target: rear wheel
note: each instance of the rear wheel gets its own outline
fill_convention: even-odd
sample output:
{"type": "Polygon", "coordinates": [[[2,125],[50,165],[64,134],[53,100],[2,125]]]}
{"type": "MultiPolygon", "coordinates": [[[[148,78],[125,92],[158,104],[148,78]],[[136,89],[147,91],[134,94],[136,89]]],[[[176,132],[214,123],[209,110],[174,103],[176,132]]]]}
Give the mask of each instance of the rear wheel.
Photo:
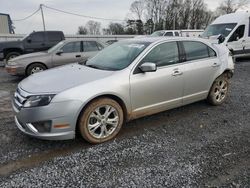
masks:
{"type": "Polygon", "coordinates": [[[88,105],[83,112],[79,120],[78,126],[81,136],[87,141],[94,144],[102,143],[112,139],[117,135],[121,128],[124,121],[124,118],[123,111],[120,105],[115,101],[111,99],[107,98],[102,98],[95,100],[88,105]]]}
{"type": "Polygon", "coordinates": [[[21,55],[19,52],[9,52],[6,56],[6,61],[10,61],[9,60],[21,55]]]}
{"type": "Polygon", "coordinates": [[[229,86],[229,82],[228,78],[226,74],[223,74],[215,80],[209,93],[208,98],[208,102],[213,105],[220,105],[225,101],[228,96],[229,86]]]}
{"type": "Polygon", "coordinates": [[[26,72],[27,76],[40,72],[41,72],[47,69],[43,64],[38,63],[34,63],[34,64],[29,65],[26,72]]]}

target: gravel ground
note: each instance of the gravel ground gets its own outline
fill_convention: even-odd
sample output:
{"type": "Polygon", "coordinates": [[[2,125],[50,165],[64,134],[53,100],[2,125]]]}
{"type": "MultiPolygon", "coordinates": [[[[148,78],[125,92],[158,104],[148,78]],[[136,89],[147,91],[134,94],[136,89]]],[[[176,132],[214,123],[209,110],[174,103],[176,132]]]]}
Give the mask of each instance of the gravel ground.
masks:
{"type": "Polygon", "coordinates": [[[44,141],[27,137],[18,131],[14,124],[13,115],[10,104],[10,99],[17,84],[22,78],[9,76],[0,67],[0,187],[121,187],[250,187],[250,84],[250,62],[242,62],[236,65],[236,71],[232,83],[230,95],[226,103],[218,107],[210,106],[204,101],[133,121],[124,126],[118,137],[113,141],[99,145],[91,145],[80,139],[68,141],[44,141]]]}

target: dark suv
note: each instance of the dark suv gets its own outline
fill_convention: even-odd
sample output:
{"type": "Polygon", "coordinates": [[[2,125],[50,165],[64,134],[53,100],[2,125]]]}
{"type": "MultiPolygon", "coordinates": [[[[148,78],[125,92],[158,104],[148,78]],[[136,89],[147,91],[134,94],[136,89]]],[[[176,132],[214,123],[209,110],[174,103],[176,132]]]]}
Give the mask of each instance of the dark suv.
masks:
{"type": "Polygon", "coordinates": [[[62,31],[40,31],[36,32],[33,32],[21,40],[15,41],[0,42],[0,61],[6,59],[7,61],[22,54],[25,54],[34,52],[43,51],[47,50],[58,43],[59,42],[65,39],[64,35],[62,31]]]}

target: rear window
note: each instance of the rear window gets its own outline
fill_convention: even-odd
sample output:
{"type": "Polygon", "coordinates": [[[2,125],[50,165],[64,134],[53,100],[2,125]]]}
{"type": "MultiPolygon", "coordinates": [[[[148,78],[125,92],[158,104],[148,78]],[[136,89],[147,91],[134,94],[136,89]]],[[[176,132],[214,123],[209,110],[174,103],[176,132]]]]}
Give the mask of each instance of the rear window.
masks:
{"type": "Polygon", "coordinates": [[[49,32],[48,35],[48,40],[51,41],[61,41],[62,40],[62,36],[61,33],[57,32],[49,32]]]}
{"type": "MultiPolygon", "coordinates": [[[[206,58],[210,57],[209,50],[208,51],[208,46],[200,42],[192,41],[187,41],[183,42],[183,43],[186,54],[186,60],[189,61],[200,59],[206,58]]],[[[212,56],[212,51],[211,54],[212,56]]]]}

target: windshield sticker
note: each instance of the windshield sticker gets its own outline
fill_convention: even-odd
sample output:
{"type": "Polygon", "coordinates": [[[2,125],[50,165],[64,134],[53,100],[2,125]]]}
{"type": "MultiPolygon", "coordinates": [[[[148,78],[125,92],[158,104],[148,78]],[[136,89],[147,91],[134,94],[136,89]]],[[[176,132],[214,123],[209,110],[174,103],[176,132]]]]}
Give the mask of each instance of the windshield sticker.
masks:
{"type": "Polygon", "coordinates": [[[139,48],[140,49],[145,47],[145,45],[139,44],[131,44],[129,45],[128,46],[128,47],[135,48],[139,48]]]}
{"type": "Polygon", "coordinates": [[[233,31],[232,30],[231,28],[225,28],[225,30],[229,31],[233,31]]]}

